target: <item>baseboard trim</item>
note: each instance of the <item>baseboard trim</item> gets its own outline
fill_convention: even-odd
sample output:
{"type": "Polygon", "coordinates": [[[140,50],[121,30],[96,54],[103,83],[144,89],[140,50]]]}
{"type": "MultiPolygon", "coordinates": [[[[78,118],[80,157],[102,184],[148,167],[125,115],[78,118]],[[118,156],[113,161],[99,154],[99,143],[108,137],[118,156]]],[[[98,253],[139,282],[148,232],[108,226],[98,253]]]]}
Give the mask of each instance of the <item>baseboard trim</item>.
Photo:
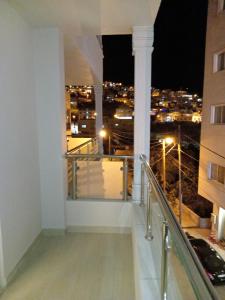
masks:
{"type": "Polygon", "coordinates": [[[6,282],[6,286],[1,288],[0,290],[0,294],[2,294],[7,287],[13,280],[24,263],[25,263],[27,254],[38,244],[42,236],[61,236],[65,235],[66,232],[65,229],[42,229],[42,230],[34,240],[25,252],[24,254],[14,268],[7,277],[6,282]]]}
{"type": "Polygon", "coordinates": [[[45,228],[47,229],[42,229],[42,235],[45,236],[64,236],[66,233],[66,229],[54,228],[55,229],[49,228],[45,228]]]}
{"type": "Polygon", "coordinates": [[[6,282],[6,286],[3,288],[2,289],[1,294],[13,280],[17,274],[17,273],[24,263],[26,259],[26,255],[38,244],[40,239],[41,239],[42,233],[41,231],[31,244],[25,252],[19,261],[14,268],[7,277],[6,282]]]}
{"type": "Polygon", "coordinates": [[[120,227],[96,226],[68,226],[67,228],[67,232],[70,233],[76,232],[85,233],[113,233],[126,234],[130,234],[131,232],[131,228],[129,227],[120,227]]]}

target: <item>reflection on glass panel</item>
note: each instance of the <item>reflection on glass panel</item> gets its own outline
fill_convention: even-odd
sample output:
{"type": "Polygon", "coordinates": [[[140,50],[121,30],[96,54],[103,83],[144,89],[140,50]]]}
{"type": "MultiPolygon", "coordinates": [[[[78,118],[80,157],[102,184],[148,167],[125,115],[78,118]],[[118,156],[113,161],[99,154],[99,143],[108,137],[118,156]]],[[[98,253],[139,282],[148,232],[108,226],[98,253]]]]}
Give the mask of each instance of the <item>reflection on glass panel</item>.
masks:
{"type": "Polygon", "coordinates": [[[68,178],[67,176],[68,184],[68,198],[72,198],[73,196],[73,192],[72,185],[73,177],[72,179],[73,175],[72,166],[72,162],[71,160],[67,160],[67,174],[68,178]]]}
{"type": "Polygon", "coordinates": [[[173,299],[186,300],[193,300],[198,299],[197,295],[196,295],[193,287],[192,286],[186,270],[184,264],[182,254],[180,250],[177,246],[173,239],[173,237],[171,234],[171,249],[169,250],[168,261],[168,299],[173,300],[173,299]]]}
{"type": "MultiPolygon", "coordinates": [[[[162,223],[164,219],[163,216],[158,200],[159,195],[156,193],[154,188],[153,186],[150,196],[150,198],[152,202],[152,228],[153,240],[149,243],[151,243],[151,247],[154,263],[154,271],[153,275],[155,279],[156,277],[157,283],[157,291],[159,295],[160,295],[161,280],[161,268],[162,248],[162,223]]],[[[160,296],[159,297],[158,299],[160,299],[160,296]]]]}
{"type": "Polygon", "coordinates": [[[115,161],[102,160],[98,161],[78,161],[77,182],[77,198],[98,199],[115,199],[122,200],[123,196],[123,174],[122,169],[123,165],[122,161],[115,161]]]}

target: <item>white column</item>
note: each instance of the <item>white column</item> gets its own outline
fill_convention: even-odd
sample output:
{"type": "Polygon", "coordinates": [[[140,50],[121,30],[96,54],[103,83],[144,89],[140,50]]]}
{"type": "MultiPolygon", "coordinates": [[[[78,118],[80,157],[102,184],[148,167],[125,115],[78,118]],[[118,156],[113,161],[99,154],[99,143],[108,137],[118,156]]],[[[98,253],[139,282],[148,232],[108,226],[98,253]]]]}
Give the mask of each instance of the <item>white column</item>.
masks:
{"type": "Polygon", "coordinates": [[[98,141],[99,153],[103,153],[103,147],[102,138],[99,138],[99,133],[102,128],[103,124],[103,109],[102,105],[103,99],[103,89],[102,84],[96,84],[98,85],[94,85],[95,97],[95,102],[96,120],[96,124],[95,122],[96,130],[96,136],[98,139],[98,141]]]}
{"type": "Polygon", "coordinates": [[[140,182],[141,184],[141,164],[139,158],[140,154],[145,154],[149,161],[150,149],[150,103],[151,99],[150,95],[151,91],[151,61],[153,38],[153,26],[133,26],[133,51],[135,58],[135,106],[134,129],[134,171],[133,194],[133,201],[140,201],[141,189],[140,182]]]}
{"type": "Polygon", "coordinates": [[[47,28],[43,29],[34,29],[34,55],[35,77],[36,102],[38,126],[39,158],[40,168],[41,201],[42,213],[42,228],[46,229],[63,230],[65,227],[65,211],[66,189],[66,162],[64,156],[66,149],[66,119],[64,65],[63,41],[63,37],[57,28],[47,28]]]}

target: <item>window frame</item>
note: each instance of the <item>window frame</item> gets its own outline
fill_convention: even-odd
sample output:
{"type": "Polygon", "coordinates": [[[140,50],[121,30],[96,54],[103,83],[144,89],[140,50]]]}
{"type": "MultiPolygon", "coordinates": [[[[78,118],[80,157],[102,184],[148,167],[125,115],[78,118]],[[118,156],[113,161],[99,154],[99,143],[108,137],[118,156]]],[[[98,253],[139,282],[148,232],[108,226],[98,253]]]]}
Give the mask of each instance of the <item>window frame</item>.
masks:
{"type": "Polygon", "coordinates": [[[222,166],[216,163],[210,162],[208,164],[208,180],[211,180],[217,182],[219,184],[223,185],[225,188],[225,166],[222,166]],[[222,167],[223,171],[223,182],[220,181],[219,170],[220,172],[222,167]],[[214,172],[213,170],[215,166],[216,168],[216,175],[214,178],[213,174],[214,172]]]}
{"type": "Polygon", "coordinates": [[[217,12],[218,14],[224,12],[225,12],[225,0],[218,0],[218,5],[217,12]]]}
{"type": "Polygon", "coordinates": [[[210,119],[210,123],[214,125],[225,125],[225,119],[223,123],[223,110],[221,110],[221,117],[220,115],[221,122],[215,122],[216,110],[217,107],[223,107],[225,110],[225,103],[223,104],[221,104],[211,105],[211,112],[210,119]]]}
{"type": "Polygon", "coordinates": [[[213,73],[216,73],[225,71],[225,49],[223,49],[213,54],[213,73]],[[223,68],[221,69],[218,68],[219,56],[222,55],[223,55],[223,68]]]}

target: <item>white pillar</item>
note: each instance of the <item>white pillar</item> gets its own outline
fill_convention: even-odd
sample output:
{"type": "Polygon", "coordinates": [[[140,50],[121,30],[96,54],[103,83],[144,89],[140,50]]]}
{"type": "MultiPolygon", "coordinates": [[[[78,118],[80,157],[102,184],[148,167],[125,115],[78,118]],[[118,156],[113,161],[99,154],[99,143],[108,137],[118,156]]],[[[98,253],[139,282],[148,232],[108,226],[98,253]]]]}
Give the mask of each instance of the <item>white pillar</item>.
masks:
{"type": "Polygon", "coordinates": [[[94,85],[95,97],[95,102],[96,120],[96,124],[95,122],[96,130],[96,136],[98,139],[98,141],[99,153],[103,153],[103,147],[102,138],[99,138],[99,133],[102,128],[103,124],[103,106],[102,108],[103,102],[103,89],[102,84],[96,84],[98,85],[94,85]]]}
{"type": "Polygon", "coordinates": [[[148,160],[150,155],[150,107],[151,95],[150,97],[151,89],[151,60],[153,40],[153,26],[133,26],[133,51],[135,58],[135,111],[134,124],[134,171],[133,194],[133,201],[140,201],[141,189],[140,182],[141,184],[141,164],[139,158],[140,154],[145,154],[148,160]]]}
{"type": "Polygon", "coordinates": [[[35,77],[36,104],[37,110],[38,132],[39,152],[40,174],[41,196],[42,218],[42,228],[47,229],[61,230],[65,229],[65,211],[66,189],[66,162],[64,156],[66,149],[66,129],[65,96],[64,61],[63,37],[57,28],[46,28],[44,29],[35,29],[33,34],[34,40],[34,55],[35,77]]]}

